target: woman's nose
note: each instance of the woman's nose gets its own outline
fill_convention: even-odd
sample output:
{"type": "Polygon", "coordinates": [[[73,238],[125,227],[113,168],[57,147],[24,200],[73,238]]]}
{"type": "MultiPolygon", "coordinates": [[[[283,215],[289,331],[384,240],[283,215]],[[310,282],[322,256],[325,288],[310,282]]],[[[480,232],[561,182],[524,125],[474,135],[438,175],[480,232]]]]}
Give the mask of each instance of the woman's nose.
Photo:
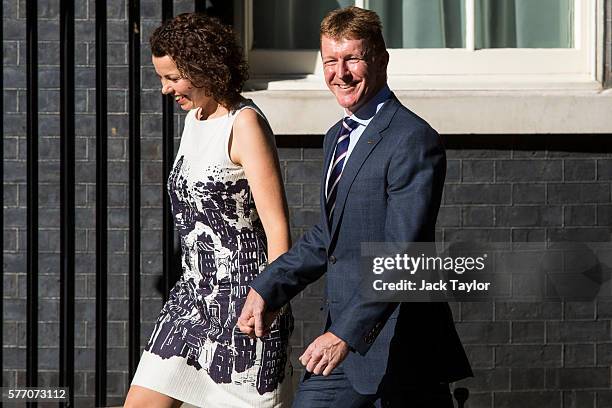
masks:
{"type": "Polygon", "coordinates": [[[170,86],[170,81],[169,81],[165,78],[160,78],[160,81],[162,85],[162,94],[166,95],[170,93],[171,93],[172,90],[170,86]]]}
{"type": "Polygon", "coordinates": [[[170,84],[166,81],[162,79],[161,84],[162,84],[162,88],[161,90],[162,94],[170,94],[172,90],[170,84]]]}

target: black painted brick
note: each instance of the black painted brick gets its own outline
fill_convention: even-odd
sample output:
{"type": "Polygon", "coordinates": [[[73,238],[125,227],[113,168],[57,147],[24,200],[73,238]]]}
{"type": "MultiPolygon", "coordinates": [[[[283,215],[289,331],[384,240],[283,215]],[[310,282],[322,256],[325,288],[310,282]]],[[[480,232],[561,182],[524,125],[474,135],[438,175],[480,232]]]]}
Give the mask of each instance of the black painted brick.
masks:
{"type": "Polygon", "coordinates": [[[574,321],[570,322],[562,321],[552,321],[546,322],[547,338],[548,342],[553,343],[572,343],[601,342],[612,341],[610,329],[610,321],[603,320],[601,321],[574,321]]]}
{"type": "Polygon", "coordinates": [[[543,321],[513,321],[511,324],[511,342],[515,344],[528,343],[538,343],[543,344],[545,340],[545,325],[543,321]]]}
{"type": "Polygon", "coordinates": [[[597,407],[603,407],[607,408],[612,406],[612,390],[606,389],[602,389],[604,390],[598,390],[596,391],[596,395],[597,407]]]}
{"type": "Polygon", "coordinates": [[[436,226],[440,228],[443,227],[459,227],[461,224],[461,207],[442,206],[439,211],[436,226]]]}
{"type": "Polygon", "coordinates": [[[445,181],[449,183],[460,181],[461,177],[461,160],[455,160],[449,159],[447,161],[447,165],[445,181]]]}
{"type": "Polygon", "coordinates": [[[494,161],[490,160],[462,160],[462,181],[467,182],[493,182],[494,178],[494,161]]]}
{"type": "Polygon", "coordinates": [[[546,239],[546,231],[541,228],[531,228],[527,229],[523,228],[512,229],[512,242],[544,242],[546,239]]]}
{"type": "Polygon", "coordinates": [[[589,367],[595,365],[595,344],[566,344],[562,347],[564,348],[563,365],[565,367],[589,367]]]}
{"type": "Polygon", "coordinates": [[[546,201],[546,184],[540,183],[518,183],[512,185],[512,204],[544,204],[546,201]]]}
{"type": "Polygon", "coordinates": [[[601,159],[597,160],[597,179],[600,180],[612,180],[612,159],[601,159]]]}
{"type": "Polygon", "coordinates": [[[569,160],[564,160],[564,181],[595,181],[596,165],[596,161],[591,159],[589,160],[571,160],[567,159],[569,160]]]}
{"type": "Polygon", "coordinates": [[[599,366],[612,366],[612,343],[602,343],[596,345],[596,364],[599,366]]]}
{"type": "Polygon", "coordinates": [[[591,407],[595,406],[596,393],[592,391],[563,391],[563,403],[564,408],[574,408],[591,407]]]}
{"type": "Polygon", "coordinates": [[[494,396],[496,408],[514,408],[518,407],[557,408],[561,408],[561,393],[557,391],[531,391],[527,392],[496,392],[494,396]]]}
{"type": "Polygon", "coordinates": [[[579,228],[553,228],[549,229],[548,236],[549,241],[554,242],[609,242],[612,236],[612,229],[608,227],[583,227],[579,228]]]}
{"type": "Polygon", "coordinates": [[[541,320],[560,319],[562,315],[562,307],[561,303],[555,302],[532,303],[524,302],[498,302],[495,309],[496,313],[496,320],[541,320]]]}
{"type": "Polygon", "coordinates": [[[493,368],[494,364],[494,347],[487,345],[479,345],[465,344],[464,348],[470,362],[472,368],[493,368]]]}
{"type": "MultiPolygon", "coordinates": [[[[569,320],[591,320],[595,319],[596,315],[596,307],[595,302],[589,301],[568,301],[564,303],[564,319],[569,320]]],[[[581,254],[576,255],[581,257],[581,254]]],[[[588,261],[587,265],[591,263],[588,261]]]]}
{"type": "Polygon", "coordinates": [[[547,371],[546,380],[548,386],[557,387],[564,390],[579,389],[585,389],[608,388],[610,385],[610,372],[609,368],[560,368],[558,369],[551,369],[547,371]]]}
{"type": "Polygon", "coordinates": [[[461,302],[461,321],[491,321],[493,317],[493,303],[489,302],[461,302]]]}
{"type": "Polygon", "coordinates": [[[457,330],[463,342],[467,344],[503,344],[509,342],[510,334],[510,330],[508,322],[457,322],[457,330]]]}
{"type": "Polygon", "coordinates": [[[497,181],[513,181],[517,182],[524,181],[558,181],[562,180],[562,162],[554,160],[500,160],[495,162],[495,172],[497,181]]]}
{"type": "Polygon", "coordinates": [[[481,228],[463,228],[459,229],[453,228],[446,228],[444,231],[444,236],[443,240],[446,242],[461,241],[488,242],[509,242],[511,237],[511,229],[481,228]]]}
{"type": "Polygon", "coordinates": [[[510,225],[521,227],[561,226],[563,217],[562,208],[558,206],[500,206],[496,208],[496,214],[495,221],[497,226],[503,227],[510,225]]]}
{"type": "Polygon", "coordinates": [[[465,227],[490,227],[494,225],[495,221],[495,217],[494,208],[490,206],[486,206],[468,207],[467,206],[463,208],[462,217],[462,225],[465,227]]]}
{"type": "Polygon", "coordinates": [[[510,185],[504,184],[451,184],[445,186],[444,192],[445,204],[510,204],[511,190],[510,185]]]}
{"type": "Polygon", "coordinates": [[[612,205],[607,204],[609,205],[598,205],[597,208],[597,225],[602,226],[612,226],[612,205]]]}
{"type": "Polygon", "coordinates": [[[496,357],[495,362],[496,367],[521,367],[526,368],[533,367],[537,368],[556,367],[561,367],[563,355],[561,345],[509,345],[507,346],[500,346],[496,347],[495,354],[496,357]]]}
{"type": "Polygon", "coordinates": [[[564,225],[571,226],[590,226],[597,225],[596,221],[597,207],[596,205],[588,205],[584,206],[564,206],[564,225]]]}
{"type": "Polygon", "coordinates": [[[510,374],[511,390],[515,391],[541,390],[545,389],[545,368],[533,368],[513,367],[510,374]]]}
{"type": "Polygon", "coordinates": [[[552,183],[547,185],[547,196],[549,204],[569,204],[592,203],[610,203],[610,185],[603,183],[552,183]]]}
{"type": "Polygon", "coordinates": [[[305,183],[302,184],[303,188],[303,203],[305,206],[320,207],[320,184],[309,184],[305,183]]]}
{"type": "Polygon", "coordinates": [[[289,183],[293,182],[310,183],[319,183],[322,172],[322,161],[310,161],[296,162],[292,161],[287,163],[287,171],[285,181],[289,183]]]}
{"type": "Polygon", "coordinates": [[[481,391],[505,391],[510,389],[510,369],[506,368],[493,368],[489,369],[473,369],[474,377],[465,379],[456,384],[462,387],[466,387],[469,389],[475,389],[481,391]]]}

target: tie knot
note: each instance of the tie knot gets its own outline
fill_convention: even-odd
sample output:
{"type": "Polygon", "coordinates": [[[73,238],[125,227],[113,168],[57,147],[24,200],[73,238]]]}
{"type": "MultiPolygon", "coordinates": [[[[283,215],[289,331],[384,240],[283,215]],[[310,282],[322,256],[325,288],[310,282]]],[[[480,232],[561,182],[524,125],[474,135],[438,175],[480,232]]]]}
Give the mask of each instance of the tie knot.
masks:
{"type": "Polygon", "coordinates": [[[351,132],[359,126],[359,124],[358,122],[353,120],[348,117],[345,117],[342,122],[342,126],[345,128],[345,132],[351,132]]]}

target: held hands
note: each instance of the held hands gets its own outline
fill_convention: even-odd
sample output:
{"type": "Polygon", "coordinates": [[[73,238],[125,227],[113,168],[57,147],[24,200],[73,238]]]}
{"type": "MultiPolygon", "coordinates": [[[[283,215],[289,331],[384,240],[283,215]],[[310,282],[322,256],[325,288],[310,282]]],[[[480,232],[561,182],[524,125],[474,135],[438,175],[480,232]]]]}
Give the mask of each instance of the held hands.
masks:
{"type": "MultiPolygon", "coordinates": [[[[322,374],[325,376],[329,375],[346,357],[350,348],[346,342],[330,332],[326,332],[313,341],[299,359],[301,363],[305,366],[307,371],[311,372],[317,375],[322,374]]],[[[245,334],[252,338],[255,337],[261,337],[269,332],[270,327],[278,312],[267,311],[265,301],[256,291],[251,288],[246,299],[240,316],[237,323],[238,328],[245,334]]]]}
{"type": "Polygon", "coordinates": [[[303,354],[299,358],[300,362],[305,366],[307,371],[311,372],[317,375],[322,374],[325,376],[329,375],[346,357],[350,348],[346,342],[330,332],[327,332],[317,338],[311,343],[303,354]]]}
{"type": "Polygon", "coordinates": [[[278,312],[266,311],[266,306],[265,301],[256,291],[251,288],[245,301],[240,317],[238,318],[237,325],[242,332],[252,338],[255,337],[261,337],[268,333],[273,322],[278,312]]]}

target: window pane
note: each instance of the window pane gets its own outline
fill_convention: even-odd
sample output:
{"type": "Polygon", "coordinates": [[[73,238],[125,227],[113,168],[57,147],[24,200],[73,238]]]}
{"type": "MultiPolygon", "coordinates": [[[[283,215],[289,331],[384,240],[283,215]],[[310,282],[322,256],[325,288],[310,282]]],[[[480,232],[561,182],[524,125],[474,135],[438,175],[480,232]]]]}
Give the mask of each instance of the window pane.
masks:
{"type": "Polygon", "coordinates": [[[573,32],[574,0],[476,0],[476,48],[573,48],[573,32]]]}
{"type": "Polygon", "coordinates": [[[464,0],[370,0],[365,3],[369,8],[377,12],[382,21],[385,39],[388,48],[463,48],[465,35],[465,5],[464,0]]]}
{"type": "Polygon", "coordinates": [[[254,34],[253,49],[285,49],[289,50],[302,49],[319,49],[320,45],[319,36],[319,29],[321,21],[328,12],[335,9],[354,5],[354,0],[321,0],[315,1],[293,0],[253,0],[253,30],[254,34]]]}

